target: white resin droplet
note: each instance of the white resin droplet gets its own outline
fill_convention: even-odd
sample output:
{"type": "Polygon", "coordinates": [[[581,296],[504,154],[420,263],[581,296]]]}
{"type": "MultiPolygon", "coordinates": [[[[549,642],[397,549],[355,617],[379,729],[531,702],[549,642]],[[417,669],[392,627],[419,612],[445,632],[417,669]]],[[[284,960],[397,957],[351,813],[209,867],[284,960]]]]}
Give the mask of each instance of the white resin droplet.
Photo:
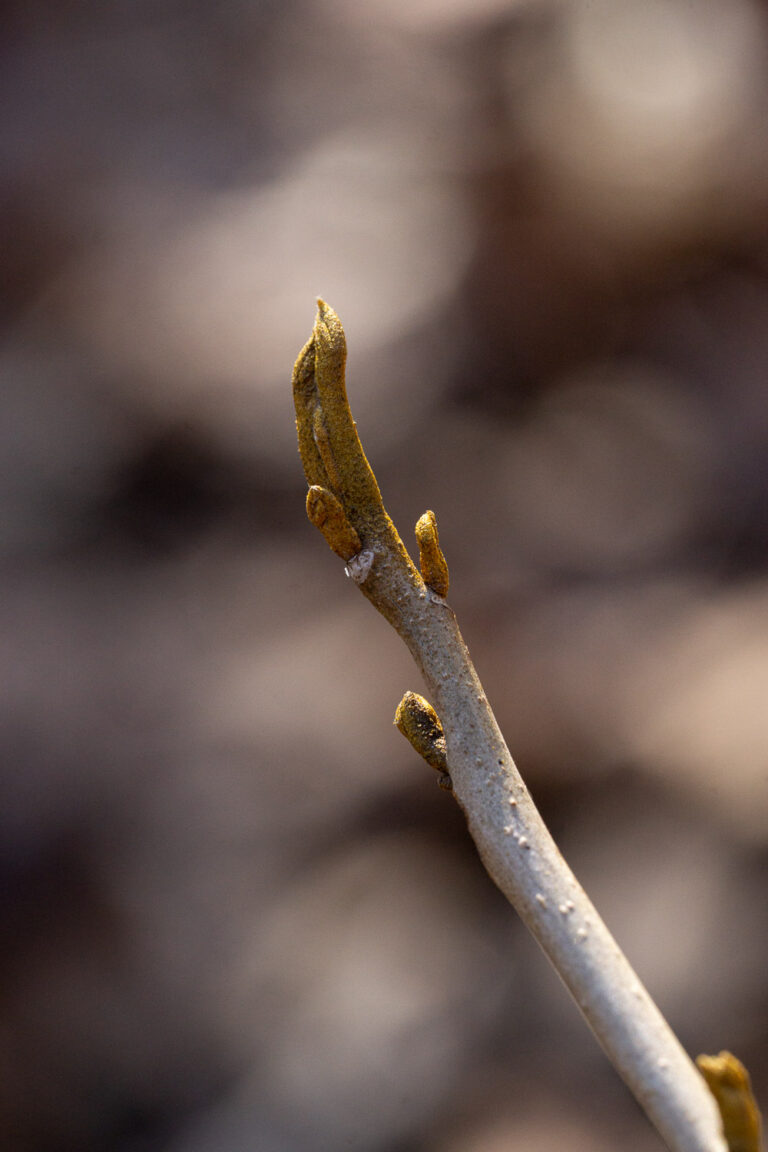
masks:
{"type": "Polygon", "coordinates": [[[361,584],[367,579],[373,565],[375,557],[373,550],[363,550],[349,560],[345,568],[345,574],[357,584],[361,584]]]}

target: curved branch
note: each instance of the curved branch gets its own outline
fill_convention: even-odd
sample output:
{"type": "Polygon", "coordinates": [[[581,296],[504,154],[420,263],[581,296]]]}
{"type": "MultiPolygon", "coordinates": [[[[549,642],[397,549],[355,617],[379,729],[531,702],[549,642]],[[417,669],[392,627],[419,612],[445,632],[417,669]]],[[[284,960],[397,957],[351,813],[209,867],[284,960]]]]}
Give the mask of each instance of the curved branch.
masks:
{"type": "Polygon", "coordinates": [[[509,753],[471,661],[453,613],[445,599],[449,572],[438,543],[434,513],[425,513],[417,526],[423,576],[418,573],[385,509],[376,479],[364,454],[347,401],[344,378],[346,347],[342,325],[329,305],[320,300],[313,335],[297,360],[293,378],[300,452],[308,483],[326,489],[334,498],[334,541],[359,539],[360,552],[348,560],[348,569],[369,601],[385,616],[408,646],[428,686],[442,726],[450,781],[486,869],[522,917],[571,993],[601,1045],[673,1152],[727,1152],[717,1106],[703,1079],[658,1010],[557,849],[509,753]]]}

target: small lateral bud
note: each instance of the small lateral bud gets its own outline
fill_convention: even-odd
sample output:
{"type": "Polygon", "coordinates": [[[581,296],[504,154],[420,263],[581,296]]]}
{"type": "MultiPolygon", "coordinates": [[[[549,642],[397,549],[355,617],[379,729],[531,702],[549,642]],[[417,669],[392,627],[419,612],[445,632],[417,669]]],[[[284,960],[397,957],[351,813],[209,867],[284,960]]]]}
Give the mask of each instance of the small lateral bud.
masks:
{"type": "Polygon", "coordinates": [[[361,551],[362,545],[357,532],[349,522],[342,505],[333,493],[319,485],[314,485],[309,488],[306,505],[308,518],[322,533],[330,547],[340,558],[349,561],[361,551]]]}
{"type": "Polygon", "coordinates": [[[426,699],[411,691],[405,693],[396,711],[394,723],[415,749],[430,765],[442,774],[447,774],[446,743],[441,723],[435,711],[426,699]]]}
{"type": "Polygon", "coordinates": [[[415,532],[420,554],[420,568],[425,584],[440,597],[446,597],[449,587],[449,576],[448,565],[440,548],[435,513],[429,509],[421,516],[416,525],[415,532]]]}
{"type": "Polygon", "coordinates": [[[695,1061],[717,1103],[722,1118],[724,1135],[730,1152],[761,1152],[761,1117],[752,1092],[749,1074],[743,1064],[728,1051],[722,1051],[716,1056],[701,1055],[695,1061]]]}

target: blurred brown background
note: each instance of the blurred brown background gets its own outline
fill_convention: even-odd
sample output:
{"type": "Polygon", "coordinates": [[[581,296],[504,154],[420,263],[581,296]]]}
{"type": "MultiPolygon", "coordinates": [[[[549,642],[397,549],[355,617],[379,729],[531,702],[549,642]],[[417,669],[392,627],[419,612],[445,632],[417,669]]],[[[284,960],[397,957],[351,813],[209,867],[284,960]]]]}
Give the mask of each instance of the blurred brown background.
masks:
{"type": "Polygon", "coordinates": [[[351,403],[391,512],[406,537],[424,508],[435,508],[452,575],[451,600],[514,755],[570,861],[690,1051],[736,1050],[768,1102],[768,138],[768,10],[756,0],[108,0],[20,0],[3,6],[1,537],[0,1146],[17,1152],[649,1152],[661,1148],[532,942],[480,868],[456,806],[390,724],[402,691],[422,686],[403,646],[350,583],[306,518],[289,387],[290,367],[311,328],[316,293],[333,303],[348,329],[351,403]]]}

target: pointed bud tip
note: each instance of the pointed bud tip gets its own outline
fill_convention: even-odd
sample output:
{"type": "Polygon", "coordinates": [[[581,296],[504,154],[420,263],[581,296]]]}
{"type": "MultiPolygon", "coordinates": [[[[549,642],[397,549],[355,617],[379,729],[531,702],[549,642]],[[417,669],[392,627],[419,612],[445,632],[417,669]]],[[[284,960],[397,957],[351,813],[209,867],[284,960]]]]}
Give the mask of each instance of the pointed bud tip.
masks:
{"type": "Polygon", "coordinates": [[[323,298],[318,296],[316,299],[318,317],[318,320],[324,321],[337,316],[334,310],[323,298]]]}
{"type": "Polygon", "coordinates": [[[316,323],[321,323],[327,326],[337,326],[341,329],[341,322],[334,308],[321,297],[316,297],[317,311],[316,323]]]}
{"type": "Polygon", "coordinates": [[[342,361],[346,356],[346,342],[344,330],[339,317],[333,308],[321,298],[317,298],[318,309],[314,325],[313,332],[315,339],[315,350],[318,355],[323,356],[329,354],[341,357],[342,361]]]}

